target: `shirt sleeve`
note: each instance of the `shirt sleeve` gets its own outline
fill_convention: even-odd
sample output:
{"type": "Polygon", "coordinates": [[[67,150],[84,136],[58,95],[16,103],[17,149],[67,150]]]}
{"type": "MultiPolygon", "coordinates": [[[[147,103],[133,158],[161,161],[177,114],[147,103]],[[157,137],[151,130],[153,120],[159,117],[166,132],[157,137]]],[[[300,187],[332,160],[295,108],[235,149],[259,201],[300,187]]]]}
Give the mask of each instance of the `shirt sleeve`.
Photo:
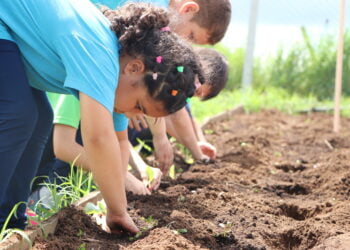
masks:
{"type": "Polygon", "coordinates": [[[8,29],[4,22],[0,19],[0,39],[8,40],[10,41],[14,41],[11,35],[10,34],[8,29]]]}
{"type": "Polygon", "coordinates": [[[75,96],[71,95],[60,94],[52,93],[47,93],[47,95],[54,112],[54,118],[53,123],[56,124],[61,124],[70,126],[74,128],[78,129],[80,121],[80,106],[79,102],[75,96]]]}
{"type": "Polygon", "coordinates": [[[113,112],[113,119],[115,131],[118,132],[126,130],[128,126],[128,119],[124,114],[120,114],[115,112],[113,112]]]}
{"type": "Polygon", "coordinates": [[[83,93],[94,99],[108,109],[112,113],[116,88],[119,74],[119,56],[117,43],[113,48],[107,47],[100,43],[92,40],[92,41],[74,33],[65,36],[61,36],[55,41],[55,45],[66,71],[66,78],[64,83],[64,87],[74,90],[72,92],[78,91],[83,93]]]}

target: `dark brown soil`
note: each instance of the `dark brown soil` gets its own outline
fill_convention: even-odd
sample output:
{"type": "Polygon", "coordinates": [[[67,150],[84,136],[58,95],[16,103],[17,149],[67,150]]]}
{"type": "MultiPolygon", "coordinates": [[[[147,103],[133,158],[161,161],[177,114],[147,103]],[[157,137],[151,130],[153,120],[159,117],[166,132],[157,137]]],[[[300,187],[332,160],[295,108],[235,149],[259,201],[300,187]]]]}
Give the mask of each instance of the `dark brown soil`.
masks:
{"type": "Polygon", "coordinates": [[[209,141],[218,147],[218,162],[208,165],[195,165],[185,172],[175,181],[163,184],[159,192],[147,197],[128,196],[130,213],[143,229],[154,227],[139,238],[132,241],[127,237],[119,238],[105,233],[90,221],[88,216],[69,210],[63,215],[55,235],[35,244],[36,249],[76,249],[80,246],[89,249],[240,249],[248,250],[261,249],[350,249],[350,119],[342,119],[342,132],[338,134],[332,133],[332,116],[318,113],[307,115],[290,116],[276,111],[265,111],[254,114],[237,114],[229,121],[211,125],[207,128],[215,132],[207,136],[209,141]]]}

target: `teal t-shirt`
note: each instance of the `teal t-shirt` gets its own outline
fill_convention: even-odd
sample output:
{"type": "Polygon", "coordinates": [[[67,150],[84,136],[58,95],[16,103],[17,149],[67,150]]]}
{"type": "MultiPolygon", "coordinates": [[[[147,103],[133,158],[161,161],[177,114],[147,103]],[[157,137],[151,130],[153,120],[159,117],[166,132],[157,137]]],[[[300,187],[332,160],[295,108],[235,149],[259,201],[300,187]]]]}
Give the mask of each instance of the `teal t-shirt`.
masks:
{"type": "Polygon", "coordinates": [[[93,3],[98,4],[104,5],[112,9],[115,9],[124,5],[129,2],[135,2],[150,3],[154,5],[159,7],[168,8],[169,2],[169,0],[91,0],[93,3]]]}
{"type": "Polygon", "coordinates": [[[0,39],[10,39],[16,42],[21,52],[30,85],[35,88],[46,91],[78,95],[78,92],[82,92],[104,105],[112,114],[119,73],[119,47],[117,37],[109,28],[109,22],[89,0],[0,0],[0,39]]]}

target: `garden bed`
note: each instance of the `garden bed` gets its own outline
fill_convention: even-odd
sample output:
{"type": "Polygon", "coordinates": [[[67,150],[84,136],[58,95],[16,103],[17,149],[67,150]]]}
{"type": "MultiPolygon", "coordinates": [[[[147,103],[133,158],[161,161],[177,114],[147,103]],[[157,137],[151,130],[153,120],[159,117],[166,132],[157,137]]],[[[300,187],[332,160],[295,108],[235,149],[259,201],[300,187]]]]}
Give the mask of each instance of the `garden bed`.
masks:
{"type": "Polygon", "coordinates": [[[316,113],[291,116],[275,111],[265,111],[248,115],[243,113],[233,114],[230,120],[221,119],[216,123],[208,123],[205,127],[209,141],[218,147],[218,161],[213,164],[192,166],[177,179],[164,181],[159,191],[148,197],[128,195],[129,212],[143,231],[142,236],[131,238],[127,236],[119,237],[105,233],[82,212],[73,208],[64,209],[59,217],[56,234],[35,242],[34,249],[199,249],[328,249],[349,249],[350,241],[350,119],[342,119],[343,128],[341,133],[337,134],[332,133],[332,115],[316,113]]]}

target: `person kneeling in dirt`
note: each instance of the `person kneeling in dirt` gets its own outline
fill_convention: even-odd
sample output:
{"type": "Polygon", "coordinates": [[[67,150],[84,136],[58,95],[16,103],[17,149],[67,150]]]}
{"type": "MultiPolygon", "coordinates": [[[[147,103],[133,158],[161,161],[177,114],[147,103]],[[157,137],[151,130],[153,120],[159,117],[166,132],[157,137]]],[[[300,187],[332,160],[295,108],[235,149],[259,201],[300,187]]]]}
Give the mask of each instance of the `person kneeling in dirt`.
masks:
{"type": "MultiPolygon", "coordinates": [[[[0,173],[0,227],[4,224],[13,207],[18,203],[27,201],[30,189],[30,183],[35,175],[52,126],[52,111],[44,91],[73,94],[80,99],[82,137],[84,141],[84,150],[79,157],[84,161],[89,162],[90,169],[107,205],[107,223],[113,233],[119,233],[124,230],[136,234],[139,230],[127,212],[127,202],[125,192],[125,178],[128,160],[127,121],[126,115],[144,113],[154,117],[161,117],[175,112],[185,106],[187,98],[192,97],[195,91],[194,81],[196,76],[204,83],[202,71],[192,47],[166,28],[169,24],[169,14],[163,9],[143,4],[130,4],[108,14],[109,22],[90,2],[69,0],[64,1],[2,0],[0,6],[0,80],[1,84],[0,99],[1,109],[7,112],[0,112],[0,160],[1,164],[0,173]],[[116,120],[121,132],[116,136],[113,126],[113,110],[116,120]]],[[[8,226],[22,229],[26,226],[25,205],[21,204],[16,212],[17,216],[9,221],[8,226]]]]}
{"type": "MultiPolygon", "coordinates": [[[[214,160],[216,157],[216,148],[211,144],[207,142],[200,127],[191,114],[189,103],[186,107],[181,109],[173,114],[163,118],[158,118],[155,125],[153,120],[146,117],[147,123],[144,119],[143,115],[138,115],[137,119],[131,118],[129,124],[128,134],[130,142],[135,146],[139,143],[139,139],[152,148],[154,147],[155,155],[162,149],[155,144],[154,134],[156,133],[157,137],[163,137],[159,140],[168,140],[167,133],[187,148],[188,148],[195,160],[201,162],[206,162],[209,160],[214,160]],[[162,122],[166,128],[166,132],[166,133],[158,132],[160,131],[162,122]]],[[[220,53],[213,49],[207,48],[194,48],[197,54],[201,63],[205,77],[205,83],[201,85],[197,81],[195,96],[199,97],[203,101],[216,97],[225,86],[228,79],[228,64],[225,58],[220,53]]],[[[167,167],[162,172],[167,172],[167,167]]]]}

